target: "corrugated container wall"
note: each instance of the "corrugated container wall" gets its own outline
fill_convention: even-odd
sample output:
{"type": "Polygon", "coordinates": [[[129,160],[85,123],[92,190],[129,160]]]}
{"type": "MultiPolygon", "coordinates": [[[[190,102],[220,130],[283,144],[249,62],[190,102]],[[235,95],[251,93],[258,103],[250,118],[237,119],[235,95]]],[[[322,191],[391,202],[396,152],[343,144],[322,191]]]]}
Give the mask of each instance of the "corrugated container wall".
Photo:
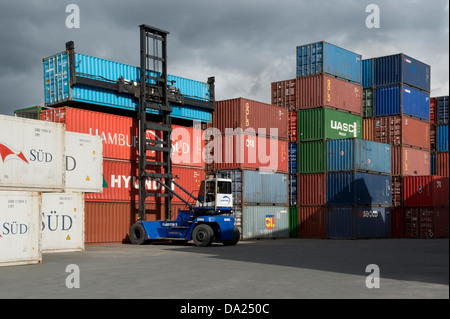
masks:
{"type": "Polygon", "coordinates": [[[296,89],[296,79],[289,79],[291,80],[280,81],[271,83],[272,100],[272,104],[286,108],[290,110],[295,110],[297,101],[296,94],[297,90],[296,89]]]}
{"type": "Polygon", "coordinates": [[[370,118],[374,116],[374,92],[372,88],[363,89],[362,114],[363,118],[370,118]]]}
{"type": "Polygon", "coordinates": [[[434,221],[435,219],[434,236],[436,238],[448,238],[449,236],[449,207],[440,207],[434,209],[434,221]]]}
{"type": "Polygon", "coordinates": [[[298,137],[296,136],[298,135],[297,118],[298,114],[297,111],[289,111],[288,118],[289,139],[289,142],[297,142],[298,137]]]}
{"type": "Polygon", "coordinates": [[[430,140],[430,124],[427,122],[406,116],[387,116],[385,117],[379,117],[375,118],[375,141],[390,144],[394,146],[410,146],[429,150],[431,145],[430,140]]]}
{"type": "Polygon", "coordinates": [[[362,138],[362,117],[360,116],[347,113],[327,108],[313,108],[315,109],[299,110],[298,117],[298,137],[300,142],[327,139],[350,138],[362,138]]]}
{"type": "Polygon", "coordinates": [[[441,125],[437,126],[437,151],[440,152],[449,152],[449,125],[441,125]]]}
{"type": "Polygon", "coordinates": [[[437,118],[437,98],[435,97],[431,97],[430,100],[430,124],[436,124],[437,118]]]}
{"type": "Polygon", "coordinates": [[[327,167],[326,158],[326,152],[327,144],[325,140],[321,141],[317,141],[305,142],[299,143],[298,154],[298,173],[302,174],[307,173],[318,173],[325,172],[327,167]]]}
{"type": "Polygon", "coordinates": [[[441,96],[443,97],[438,97],[436,98],[437,108],[437,124],[440,125],[445,125],[449,124],[449,96],[441,96]]]}
{"type": "Polygon", "coordinates": [[[447,152],[443,153],[437,153],[437,175],[440,176],[449,177],[449,153],[447,152]]]}
{"type": "Polygon", "coordinates": [[[289,207],[289,238],[298,238],[298,208],[294,206],[295,207],[289,207]]]}
{"type": "Polygon", "coordinates": [[[297,77],[304,77],[326,73],[333,76],[354,82],[354,83],[361,84],[362,78],[362,59],[360,55],[326,42],[322,41],[315,43],[297,46],[297,77]]]}
{"type": "Polygon", "coordinates": [[[327,237],[327,229],[326,218],[327,210],[326,206],[323,205],[319,206],[302,206],[298,207],[298,236],[301,238],[310,238],[323,239],[327,237]]]}
{"type": "Polygon", "coordinates": [[[282,107],[242,98],[226,100],[216,102],[216,110],[213,116],[213,126],[218,129],[223,134],[227,133],[226,129],[233,131],[238,128],[246,132],[268,137],[269,136],[285,140],[288,140],[288,110],[282,107]],[[258,131],[265,128],[264,132],[258,131]],[[277,129],[276,133],[273,129],[277,129]]]}
{"type": "Polygon", "coordinates": [[[374,58],[374,78],[375,86],[382,86],[403,83],[427,92],[430,92],[431,70],[430,66],[422,62],[403,54],[398,54],[394,55],[374,58]]]}
{"type": "Polygon", "coordinates": [[[289,172],[290,174],[294,174],[297,172],[297,168],[298,162],[297,164],[298,154],[298,144],[296,143],[289,143],[289,172]]]}
{"type": "Polygon", "coordinates": [[[363,139],[373,141],[375,141],[375,122],[373,118],[366,118],[364,119],[363,120],[363,139]]]}
{"type": "Polygon", "coordinates": [[[327,141],[327,171],[356,171],[381,173],[389,175],[391,174],[391,145],[360,139],[335,139],[327,141]]]}
{"type": "MultiPolygon", "coordinates": [[[[72,86],[68,53],[62,52],[43,59],[44,83],[45,102],[46,106],[55,106],[68,103],[72,101],[93,104],[122,109],[135,111],[138,106],[138,99],[131,94],[119,93],[113,90],[99,88],[82,84],[76,84],[72,86]]],[[[140,82],[140,68],[125,64],[77,53],[75,55],[75,69],[76,75],[92,79],[96,79],[110,83],[118,80],[121,76],[127,81],[140,82]]],[[[171,75],[168,75],[168,81],[174,81],[173,86],[179,89],[183,95],[186,95],[199,100],[209,100],[209,84],[171,75]]],[[[186,106],[178,107],[174,105],[174,109],[171,115],[173,117],[194,120],[199,120],[205,122],[211,122],[211,113],[208,111],[186,106]]]]}
{"type": "Polygon", "coordinates": [[[392,198],[391,185],[391,176],[358,172],[327,172],[327,205],[383,205],[390,206],[392,198]]]}
{"type": "Polygon", "coordinates": [[[298,204],[301,205],[315,206],[326,205],[326,173],[318,173],[314,174],[300,174],[298,177],[298,204]]]}
{"type": "Polygon", "coordinates": [[[428,176],[412,176],[404,177],[403,182],[403,202],[405,206],[414,207],[428,207],[449,206],[449,179],[445,177],[426,175],[428,176]]]}
{"type": "Polygon", "coordinates": [[[427,150],[422,150],[409,147],[392,146],[392,176],[408,176],[429,175],[430,169],[430,152],[427,150]]]}
{"type": "Polygon", "coordinates": [[[249,239],[274,238],[289,238],[289,207],[269,206],[242,206],[242,237],[244,240],[249,239]]]}
{"type": "Polygon", "coordinates": [[[390,86],[377,87],[375,91],[375,116],[407,115],[428,121],[430,116],[429,107],[430,98],[429,93],[423,92],[405,85],[394,85],[390,86]]]}
{"type": "Polygon", "coordinates": [[[289,174],[288,179],[288,192],[289,202],[289,206],[294,206],[298,205],[298,178],[296,174],[289,174]]]}
{"type": "Polygon", "coordinates": [[[404,225],[404,238],[434,238],[434,212],[433,208],[415,207],[405,207],[403,211],[404,225]]]}
{"type": "Polygon", "coordinates": [[[365,59],[363,60],[362,61],[362,84],[363,88],[370,88],[374,86],[373,83],[373,64],[374,59],[365,59]]]}
{"type": "Polygon", "coordinates": [[[363,93],[361,85],[353,83],[327,75],[323,74],[307,77],[301,77],[297,78],[297,105],[298,109],[307,109],[319,107],[327,107],[337,109],[358,115],[362,115],[362,95],[363,93]]]}

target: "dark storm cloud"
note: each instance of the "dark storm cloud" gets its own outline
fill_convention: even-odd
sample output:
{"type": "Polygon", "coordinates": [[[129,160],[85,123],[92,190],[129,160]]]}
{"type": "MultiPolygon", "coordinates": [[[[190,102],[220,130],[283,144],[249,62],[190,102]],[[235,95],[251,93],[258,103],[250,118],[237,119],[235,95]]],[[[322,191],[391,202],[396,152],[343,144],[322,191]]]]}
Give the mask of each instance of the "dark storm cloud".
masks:
{"type": "Polygon", "coordinates": [[[297,45],[323,40],[362,54],[363,58],[403,52],[424,61],[432,66],[432,95],[448,95],[448,4],[447,0],[431,1],[324,0],[318,1],[281,0],[208,0],[133,0],[129,1],[107,0],[88,1],[84,0],[53,1],[19,0],[0,4],[0,113],[11,114],[13,109],[35,105],[43,103],[42,58],[64,50],[65,41],[75,41],[75,51],[137,66],[139,62],[138,25],[144,23],[169,31],[169,73],[206,82],[207,76],[215,76],[217,99],[223,99],[241,96],[266,102],[270,101],[270,82],[295,78],[295,50],[297,45]],[[381,16],[381,29],[368,29],[365,25],[366,14],[365,9],[371,2],[379,5],[381,16]],[[81,18],[80,29],[66,29],[65,22],[67,15],[65,8],[70,2],[79,5],[81,18]]]}

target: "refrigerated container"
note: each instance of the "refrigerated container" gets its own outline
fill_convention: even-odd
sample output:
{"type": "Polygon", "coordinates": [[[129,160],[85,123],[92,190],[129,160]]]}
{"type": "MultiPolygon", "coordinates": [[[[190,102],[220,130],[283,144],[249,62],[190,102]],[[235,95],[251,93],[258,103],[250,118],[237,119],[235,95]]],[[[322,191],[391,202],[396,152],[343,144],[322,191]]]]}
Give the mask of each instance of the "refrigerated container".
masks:
{"type": "Polygon", "coordinates": [[[356,83],[361,85],[362,77],[362,60],[361,55],[339,47],[324,41],[298,46],[296,47],[297,55],[297,77],[306,77],[325,73],[330,75],[356,83]]]}

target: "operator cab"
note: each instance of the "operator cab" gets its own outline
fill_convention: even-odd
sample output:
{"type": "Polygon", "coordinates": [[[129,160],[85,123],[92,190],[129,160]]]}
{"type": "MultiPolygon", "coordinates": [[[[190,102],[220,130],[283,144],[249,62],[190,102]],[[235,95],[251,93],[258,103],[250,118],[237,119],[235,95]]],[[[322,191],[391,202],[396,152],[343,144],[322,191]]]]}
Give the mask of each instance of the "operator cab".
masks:
{"type": "Polygon", "coordinates": [[[233,203],[232,187],[232,183],[231,179],[211,177],[201,182],[198,199],[196,206],[202,208],[202,210],[214,211],[215,214],[219,214],[232,213],[233,203]]]}

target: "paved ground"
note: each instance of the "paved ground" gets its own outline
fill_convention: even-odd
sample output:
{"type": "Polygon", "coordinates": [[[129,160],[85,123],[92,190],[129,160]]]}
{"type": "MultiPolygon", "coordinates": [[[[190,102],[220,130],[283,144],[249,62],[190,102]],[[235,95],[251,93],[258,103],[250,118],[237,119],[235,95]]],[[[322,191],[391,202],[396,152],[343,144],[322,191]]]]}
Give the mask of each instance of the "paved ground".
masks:
{"type": "MultiPolygon", "coordinates": [[[[85,252],[50,254],[43,254],[43,264],[0,268],[0,298],[149,298],[232,299],[339,298],[449,298],[449,239],[424,240],[404,239],[391,239],[350,241],[295,239],[278,240],[240,242],[236,247],[226,247],[219,244],[204,248],[191,245],[181,246],[166,244],[157,244],[140,246],[124,245],[109,245],[87,246],[85,252]],[[366,284],[366,267],[370,264],[376,264],[380,271],[379,288],[367,289],[366,284]],[[79,267],[80,288],[67,289],[66,278],[75,274],[66,272],[66,267],[72,263],[79,267]]],[[[370,279],[368,283],[377,283],[370,279]]]]}

